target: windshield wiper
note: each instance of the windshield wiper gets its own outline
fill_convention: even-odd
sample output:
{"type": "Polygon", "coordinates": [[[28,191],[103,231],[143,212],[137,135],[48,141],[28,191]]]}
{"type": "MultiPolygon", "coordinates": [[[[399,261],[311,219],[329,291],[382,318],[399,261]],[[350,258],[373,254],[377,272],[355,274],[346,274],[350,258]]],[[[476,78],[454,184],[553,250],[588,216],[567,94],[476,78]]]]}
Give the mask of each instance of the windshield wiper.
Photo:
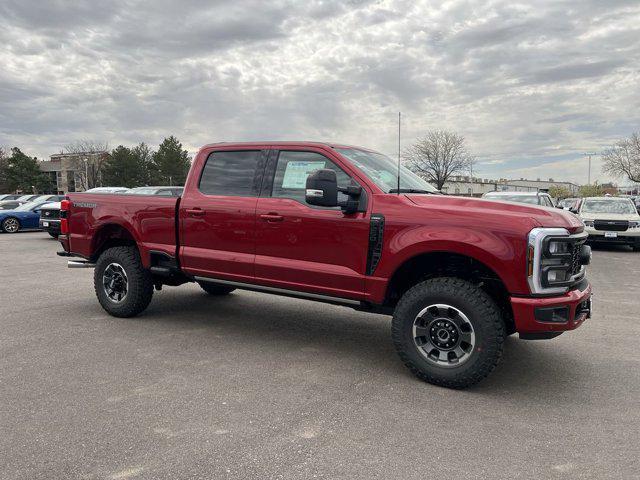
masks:
{"type": "Polygon", "coordinates": [[[406,193],[427,194],[440,194],[440,192],[435,191],[431,191],[419,189],[407,188],[401,188],[399,189],[395,188],[389,190],[388,193],[406,193]]]}

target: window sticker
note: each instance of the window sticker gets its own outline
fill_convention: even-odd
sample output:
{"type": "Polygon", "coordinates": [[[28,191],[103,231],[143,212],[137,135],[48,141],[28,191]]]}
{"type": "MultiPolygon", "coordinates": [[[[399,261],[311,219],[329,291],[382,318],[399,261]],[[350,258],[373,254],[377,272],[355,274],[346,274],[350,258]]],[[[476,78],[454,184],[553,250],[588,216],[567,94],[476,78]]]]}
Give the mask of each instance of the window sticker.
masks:
{"type": "Polygon", "coordinates": [[[309,174],[314,171],[325,167],[325,161],[289,161],[287,164],[283,179],[282,188],[285,189],[304,189],[306,186],[306,180],[309,174]]]}

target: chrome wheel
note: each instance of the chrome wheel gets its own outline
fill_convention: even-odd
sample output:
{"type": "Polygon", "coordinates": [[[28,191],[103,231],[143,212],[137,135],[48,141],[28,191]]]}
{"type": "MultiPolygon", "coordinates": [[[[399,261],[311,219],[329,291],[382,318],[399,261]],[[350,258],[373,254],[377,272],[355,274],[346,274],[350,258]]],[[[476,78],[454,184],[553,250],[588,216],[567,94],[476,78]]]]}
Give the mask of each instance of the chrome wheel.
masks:
{"type": "Polygon", "coordinates": [[[3,223],[3,229],[8,233],[16,233],[19,229],[19,225],[20,227],[18,220],[15,218],[7,218],[3,223]]]}
{"type": "Polygon", "coordinates": [[[128,291],[128,279],[124,269],[119,263],[111,263],[104,269],[102,280],[104,290],[107,296],[112,302],[119,303],[125,299],[128,291]]]}
{"type": "Polygon", "coordinates": [[[441,367],[452,367],[459,366],[470,358],[475,346],[475,333],[472,325],[466,315],[458,309],[452,306],[444,304],[433,304],[421,310],[414,320],[413,329],[413,339],[418,350],[425,359],[434,364],[441,367]]]}

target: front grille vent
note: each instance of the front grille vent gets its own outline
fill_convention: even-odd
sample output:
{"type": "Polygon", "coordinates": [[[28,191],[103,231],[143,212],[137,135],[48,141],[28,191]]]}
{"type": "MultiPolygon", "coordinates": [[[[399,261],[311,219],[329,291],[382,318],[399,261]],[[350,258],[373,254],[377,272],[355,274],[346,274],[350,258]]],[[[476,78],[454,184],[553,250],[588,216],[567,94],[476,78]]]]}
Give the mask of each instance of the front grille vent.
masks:
{"type": "Polygon", "coordinates": [[[596,230],[605,231],[615,231],[622,232],[627,231],[629,223],[628,221],[610,220],[594,220],[594,226],[596,230]]]}

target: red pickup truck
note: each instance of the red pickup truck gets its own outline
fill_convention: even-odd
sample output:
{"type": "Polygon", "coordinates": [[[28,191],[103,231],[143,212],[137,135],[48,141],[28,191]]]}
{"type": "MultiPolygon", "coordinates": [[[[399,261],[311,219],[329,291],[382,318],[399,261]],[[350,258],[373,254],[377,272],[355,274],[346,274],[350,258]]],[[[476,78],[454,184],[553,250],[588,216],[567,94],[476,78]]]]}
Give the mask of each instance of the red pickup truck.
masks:
{"type": "Polygon", "coordinates": [[[591,314],[591,287],[584,274],[591,255],[581,221],[571,213],[551,208],[442,195],[420,177],[403,167],[398,178],[398,165],[386,156],[367,149],[334,144],[302,142],[273,142],[265,143],[225,143],[206,145],[196,154],[181,198],[120,194],[71,193],[61,206],[61,255],[82,258],[68,262],[70,267],[94,267],[95,290],[101,306],[112,315],[125,318],[139,314],[149,305],[154,289],[195,281],[210,295],[225,295],[239,288],[348,306],[365,311],[392,315],[392,339],[402,360],[417,377],[432,383],[457,389],[472,385],[491,373],[502,355],[504,336],[518,332],[523,339],[549,339],[580,326],[591,314]]]}

